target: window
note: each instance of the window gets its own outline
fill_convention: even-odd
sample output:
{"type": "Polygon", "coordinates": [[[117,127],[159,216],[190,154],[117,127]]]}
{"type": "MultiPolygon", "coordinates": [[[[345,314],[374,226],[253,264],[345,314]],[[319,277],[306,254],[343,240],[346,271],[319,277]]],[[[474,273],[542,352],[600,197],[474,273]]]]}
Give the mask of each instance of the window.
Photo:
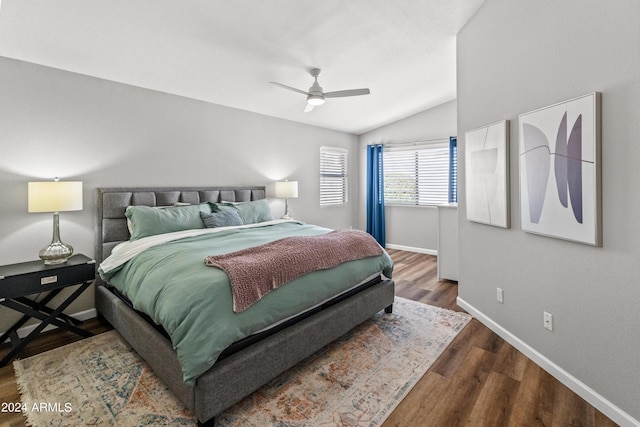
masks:
{"type": "Polygon", "coordinates": [[[348,151],[345,149],[330,147],[320,147],[320,205],[325,206],[338,205],[347,203],[347,159],[348,151]]]}
{"type": "Polygon", "coordinates": [[[456,184],[457,156],[452,152],[454,137],[451,142],[431,143],[426,143],[409,147],[385,147],[383,163],[384,177],[384,190],[385,204],[416,205],[429,205],[442,204],[457,200],[456,184]]]}

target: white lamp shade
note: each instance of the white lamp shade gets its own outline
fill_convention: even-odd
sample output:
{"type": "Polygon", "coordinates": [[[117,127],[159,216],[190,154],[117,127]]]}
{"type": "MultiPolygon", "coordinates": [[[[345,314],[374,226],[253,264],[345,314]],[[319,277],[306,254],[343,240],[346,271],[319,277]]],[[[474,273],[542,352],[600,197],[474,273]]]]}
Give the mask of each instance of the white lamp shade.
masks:
{"type": "Polygon", "coordinates": [[[298,198],[298,181],[282,181],[275,183],[275,192],[277,198],[298,198]]]}
{"type": "Polygon", "coordinates": [[[28,212],[51,212],[74,211],[83,210],[82,182],[78,181],[70,181],[66,182],[58,181],[51,181],[47,182],[28,182],[28,212]]]}

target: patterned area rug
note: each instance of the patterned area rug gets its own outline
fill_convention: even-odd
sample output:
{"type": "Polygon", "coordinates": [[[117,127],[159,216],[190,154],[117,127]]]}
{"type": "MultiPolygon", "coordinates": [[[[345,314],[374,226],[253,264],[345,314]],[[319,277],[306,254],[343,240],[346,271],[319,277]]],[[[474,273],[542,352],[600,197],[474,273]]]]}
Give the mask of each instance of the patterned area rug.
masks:
{"type": "MultiPolygon", "coordinates": [[[[468,314],[450,311],[396,297],[393,314],[380,313],[272,381],[216,418],[216,426],[276,426],[280,427],[323,426],[379,426],[422,376],[471,318],[468,314]]],[[[191,412],[183,407],[146,365],[114,330],[35,356],[14,362],[18,386],[22,395],[23,408],[31,425],[38,426],[60,425],[71,426],[99,425],[104,426],[169,426],[196,425],[191,412]]]]}

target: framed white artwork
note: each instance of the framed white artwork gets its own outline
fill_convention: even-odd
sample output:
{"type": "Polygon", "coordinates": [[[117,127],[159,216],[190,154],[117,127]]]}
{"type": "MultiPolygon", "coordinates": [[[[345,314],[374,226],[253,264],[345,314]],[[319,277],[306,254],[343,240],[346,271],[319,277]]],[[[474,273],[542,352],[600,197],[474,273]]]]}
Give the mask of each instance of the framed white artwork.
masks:
{"type": "Polygon", "coordinates": [[[509,166],[509,120],[504,120],[465,133],[465,166],[466,210],[467,220],[505,228],[510,228],[509,166]]]}
{"type": "Polygon", "coordinates": [[[600,93],[595,92],[583,96],[519,115],[519,139],[520,197],[522,229],[529,232],[596,246],[602,246],[601,217],[601,174],[600,93]]]}

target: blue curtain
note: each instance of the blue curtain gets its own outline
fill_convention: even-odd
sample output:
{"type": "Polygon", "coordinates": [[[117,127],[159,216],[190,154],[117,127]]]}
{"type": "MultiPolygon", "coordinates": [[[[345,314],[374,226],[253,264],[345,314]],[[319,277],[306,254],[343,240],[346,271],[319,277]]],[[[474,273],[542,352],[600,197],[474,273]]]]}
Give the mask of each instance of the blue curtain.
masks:
{"type": "Polygon", "coordinates": [[[367,196],[366,200],[367,232],[371,234],[382,247],[385,247],[386,240],[385,233],[384,187],[383,182],[383,145],[369,145],[367,148],[367,196]]]}
{"type": "Polygon", "coordinates": [[[457,137],[450,137],[449,164],[449,203],[457,203],[457,141],[457,137]]]}

